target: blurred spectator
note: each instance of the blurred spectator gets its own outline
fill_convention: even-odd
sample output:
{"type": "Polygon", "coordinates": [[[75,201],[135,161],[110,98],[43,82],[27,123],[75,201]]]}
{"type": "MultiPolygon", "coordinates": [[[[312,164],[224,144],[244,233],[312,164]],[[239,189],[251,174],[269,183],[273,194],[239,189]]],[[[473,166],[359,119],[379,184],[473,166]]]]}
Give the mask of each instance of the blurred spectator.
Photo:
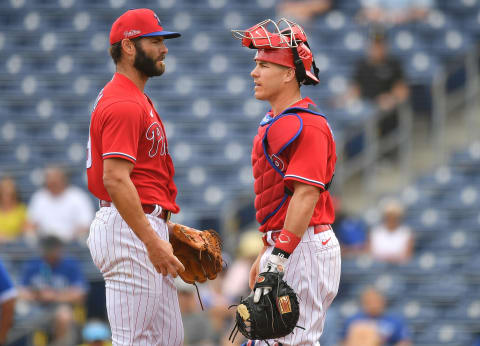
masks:
{"type": "Polygon", "coordinates": [[[82,332],[82,336],[84,343],[79,346],[111,346],[112,342],[110,341],[111,337],[111,333],[109,327],[105,322],[98,320],[92,320],[87,322],[83,328],[82,332]]]}
{"type": "Polygon", "coordinates": [[[0,345],[6,345],[7,335],[12,325],[14,315],[14,311],[17,292],[11,279],[8,273],[1,260],[0,261],[0,345]]]}
{"type": "Polygon", "coordinates": [[[383,31],[379,30],[374,30],[371,41],[366,57],[358,61],[355,67],[352,83],[345,97],[346,103],[351,102],[359,98],[363,98],[374,102],[383,114],[379,123],[379,133],[381,137],[389,134],[398,127],[399,122],[398,115],[397,106],[405,102],[409,95],[409,89],[404,80],[404,74],[402,66],[398,60],[389,55],[387,43],[383,31]]]}
{"type": "Polygon", "coordinates": [[[383,219],[381,224],[373,228],[370,233],[369,244],[370,253],[377,260],[395,263],[405,263],[409,261],[413,254],[414,244],[414,239],[410,228],[403,224],[404,210],[403,206],[397,200],[391,200],[384,205],[383,212],[383,219]]]}
{"type": "Polygon", "coordinates": [[[182,318],[184,329],[184,345],[194,346],[211,346],[215,345],[213,342],[215,336],[211,321],[207,314],[201,310],[196,291],[195,286],[185,283],[180,277],[176,277],[175,282],[177,289],[180,309],[182,314],[182,318]]]}
{"type": "Polygon", "coordinates": [[[75,344],[77,338],[73,313],[73,305],[83,304],[87,290],[87,285],[79,263],[75,258],[63,256],[63,245],[60,239],[53,236],[48,236],[42,240],[42,249],[43,253],[41,257],[34,257],[26,262],[21,277],[19,297],[28,303],[31,314],[41,313],[47,320],[49,315],[54,315],[53,325],[51,332],[51,345],[70,345],[75,344]]]}
{"type": "Polygon", "coordinates": [[[254,229],[243,232],[240,236],[237,251],[237,257],[229,267],[224,281],[222,290],[224,294],[234,301],[238,301],[239,297],[248,295],[250,291],[249,284],[249,274],[251,268],[263,246],[263,242],[261,238],[262,234],[255,229],[254,229]]]}
{"type": "MultiPolygon", "coordinates": [[[[231,300],[229,295],[224,295],[222,291],[224,284],[226,269],[225,267],[218,275],[215,280],[208,280],[205,284],[200,287],[200,292],[205,309],[210,319],[214,334],[213,341],[215,345],[221,344],[222,337],[224,337],[225,331],[229,328],[231,320],[235,313],[234,309],[229,309],[227,308],[235,302],[231,300]]],[[[224,259],[225,261],[225,254],[224,259]]]]}
{"type": "Polygon", "coordinates": [[[318,15],[322,14],[326,12],[331,8],[332,2],[331,0],[284,0],[279,3],[277,7],[277,13],[279,17],[283,17],[304,23],[310,21],[314,17],[318,15]]]}
{"type": "Polygon", "coordinates": [[[367,251],[367,238],[366,225],[361,219],[350,216],[343,208],[339,198],[334,198],[335,214],[335,220],[332,227],[340,243],[342,256],[346,256],[346,257],[363,253],[367,251]]]}
{"type": "Polygon", "coordinates": [[[21,203],[15,182],[11,177],[3,177],[0,181],[0,243],[12,241],[18,238],[23,233],[26,224],[27,212],[25,204],[21,203]]]}
{"type": "Polygon", "coordinates": [[[81,240],[85,239],[91,222],[94,216],[94,212],[92,204],[87,194],[78,187],[70,186],[67,179],[66,173],[61,167],[50,166],[45,171],[45,187],[34,193],[31,199],[28,209],[29,221],[33,222],[29,227],[36,230],[41,238],[48,235],[53,235],[65,242],[70,242],[74,240],[81,240]]]}
{"type": "Polygon", "coordinates": [[[386,304],[385,297],[378,291],[373,288],[368,288],[363,291],[361,298],[362,311],[349,318],[346,322],[342,331],[343,346],[411,346],[411,338],[410,331],[404,320],[398,316],[386,313],[386,304]]]}
{"type": "Polygon", "coordinates": [[[361,22],[364,22],[377,24],[392,25],[404,24],[411,21],[421,20],[425,18],[428,14],[433,5],[433,0],[370,0],[366,1],[362,1],[363,7],[358,15],[361,22]]]}

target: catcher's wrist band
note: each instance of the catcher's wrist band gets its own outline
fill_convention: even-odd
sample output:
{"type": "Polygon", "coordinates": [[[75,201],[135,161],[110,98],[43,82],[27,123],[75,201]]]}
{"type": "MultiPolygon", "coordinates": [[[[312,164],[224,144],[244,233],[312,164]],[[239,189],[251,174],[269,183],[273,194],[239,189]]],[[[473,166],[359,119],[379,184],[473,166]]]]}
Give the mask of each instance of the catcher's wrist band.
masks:
{"type": "Polygon", "coordinates": [[[287,259],[289,258],[290,254],[276,247],[272,250],[272,255],[274,256],[281,257],[287,259]]]}
{"type": "Polygon", "coordinates": [[[285,229],[282,229],[275,243],[275,248],[279,249],[288,254],[291,254],[295,249],[297,247],[301,240],[302,239],[295,234],[285,229]]]}

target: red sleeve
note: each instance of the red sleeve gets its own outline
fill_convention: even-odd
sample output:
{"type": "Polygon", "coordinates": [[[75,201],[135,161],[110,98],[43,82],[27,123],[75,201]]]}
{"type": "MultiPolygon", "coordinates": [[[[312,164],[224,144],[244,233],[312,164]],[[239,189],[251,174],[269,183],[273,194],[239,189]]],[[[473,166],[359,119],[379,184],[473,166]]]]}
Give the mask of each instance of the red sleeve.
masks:
{"type": "Polygon", "coordinates": [[[311,126],[304,126],[300,135],[292,144],[290,155],[290,159],[284,180],[287,187],[293,190],[292,185],[292,181],[297,181],[324,189],[328,181],[326,181],[329,139],[325,133],[319,128],[311,126]]]}
{"type": "Polygon", "coordinates": [[[102,129],[102,159],[117,157],[128,160],[134,163],[136,162],[138,143],[143,121],[143,112],[138,104],[131,102],[118,102],[110,106],[105,110],[102,129]]]}

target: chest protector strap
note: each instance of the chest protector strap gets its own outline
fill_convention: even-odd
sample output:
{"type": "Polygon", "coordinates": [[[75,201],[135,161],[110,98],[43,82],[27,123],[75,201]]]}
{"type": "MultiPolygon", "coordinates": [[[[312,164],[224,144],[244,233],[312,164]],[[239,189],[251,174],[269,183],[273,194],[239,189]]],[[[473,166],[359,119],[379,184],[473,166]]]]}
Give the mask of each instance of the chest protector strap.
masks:
{"type": "MultiPolygon", "coordinates": [[[[272,118],[268,116],[263,119],[261,125],[263,126],[268,125],[262,140],[263,152],[267,161],[274,170],[284,178],[285,174],[282,172],[282,168],[275,164],[273,160],[277,158],[300,134],[303,128],[303,122],[302,117],[297,113],[308,113],[326,118],[323,114],[320,113],[316,107],[310,104],[308,108],[295,107],[289,108],[284,111],[276,117],[272,118]],[[269,155],[267,149],[269,146],[273,154],[269,155]]],[[[293,192],[285,186],[285,194],[279,205],[260,222],[261,225],[265,224],[271,217],[277,213],[287,200],[289,196],[293,196],[293,192]]],[[[325,192],[331,186],[332,179],[325,186],[325,192]]]]}

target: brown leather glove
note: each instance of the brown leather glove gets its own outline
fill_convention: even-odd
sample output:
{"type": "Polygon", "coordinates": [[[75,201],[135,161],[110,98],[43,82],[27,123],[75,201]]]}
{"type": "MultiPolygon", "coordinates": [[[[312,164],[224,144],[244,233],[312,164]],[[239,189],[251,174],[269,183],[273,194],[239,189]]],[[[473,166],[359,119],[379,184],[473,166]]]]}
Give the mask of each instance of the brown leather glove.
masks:
{"type": "Polygon", "coordinates": [[[208,279],[213,280],[222,269],[223,260],[222,257],[221,241],[218,233],[212,230],[206,230],[202,231],[186,226],[179,224],[174,224],[170,238],[170,242],[173,248],[175,256],[181,261],[186,270],[178,275],[187,283],[193,284],[196,282],[204,282],[208,279]]]}

